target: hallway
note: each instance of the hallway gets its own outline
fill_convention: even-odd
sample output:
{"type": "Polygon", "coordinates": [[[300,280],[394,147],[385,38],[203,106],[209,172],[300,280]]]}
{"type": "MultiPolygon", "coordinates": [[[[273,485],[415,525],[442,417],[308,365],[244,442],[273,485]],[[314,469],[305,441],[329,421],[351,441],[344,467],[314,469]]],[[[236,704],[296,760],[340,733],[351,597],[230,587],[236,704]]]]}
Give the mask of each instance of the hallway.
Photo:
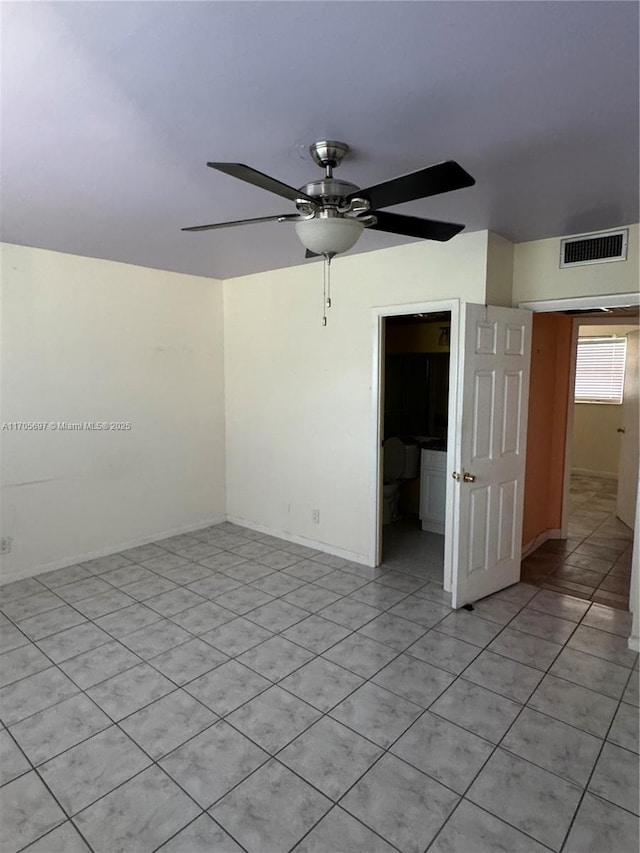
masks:
{"type": "Polygon", "coordinates": [[[569,538],[565,540],[549,540],[522,561],[521,580],[556,592],[568,594],[622,610],[628,610],[633,536],[633,532],[615,516],[617,480],[574,475],[571,479],[570,496],[569,538]]]}

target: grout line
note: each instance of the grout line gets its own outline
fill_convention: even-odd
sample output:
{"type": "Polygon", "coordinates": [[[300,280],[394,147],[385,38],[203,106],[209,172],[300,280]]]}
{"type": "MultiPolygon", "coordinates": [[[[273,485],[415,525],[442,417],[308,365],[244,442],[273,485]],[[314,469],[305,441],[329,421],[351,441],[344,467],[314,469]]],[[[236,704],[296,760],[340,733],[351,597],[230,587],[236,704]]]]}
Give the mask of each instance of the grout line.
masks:
{"type": "MultiPolygon", "coordinates": [[[[602,739],[601,747],[593,764],[591,771],[583,788],[582,794],[572,817],[571,821],[560,849],[563,851],[572,829],[587,792],[591,793],[589,787],[599,761],[605,746],[609,742],[608,739],[610,732],[622,703],[622,698],[631,679],[633,670],[631,670],[628,677],[621,695],[608,727],[605,735],[602,739]]],[[[627,811],[624,807],[610,801],[600,795],[595,795],[604,801],[627,811]]],[[[636,819],[638,815],[633,815],[636,819]]]]}
{"type": "MultiPolygon", "coordinates": [[[[437,628],[442,620],[443,619],[441,619],[433,625],[427,628],[427,627],[418,623],[413,622],[413,620],[408,620],[419,626],[419,627],[423,629],[423,631],[420,636],[415,639],[409,646],[399,651],[396,649],[383,642],[383,645],[387,645],[389,649],[393,648],[393,650],[397,653],[393,659],[387,663],[382,667],[381,667],[374,673],[367,678],[363,680],[362,684],[359,685],[352,690],[351,693],[347,694],[347,696],[341,698],[339,702],[334,706],[327,711],[323,712],[319,709],[313,709],[319,711],[320,715],[320,717],[312,723],[299,733],[290,741],[289,741],[275,753],[272,755],[268,753],[270,757],[265,761],[274,760],[278,760],[277,755],[284,749],[285,749],[288,744],[293,741],[300,737],[304,734],[314,725],[322,719],[327,716],[329,716],[332,710],[343,702],[350,696],[362,687],[369,683],[375,684],[376,683],[372,680],[379,674],[380,671],[391,664],[404,654],[409,654],[407,655],[411,656],[410,652],[410,648],[416,643],[418,642],[431,631],[437,628]]],[[[341,796],[338,801],[331,800],[330,796],[328,799],[329,799],[336,804],[340,800],[347,794],[350,789],[359,782],[362,777],[363,776],[374,766],[377,762],[378,761],[388,753],[398,740],[406,734],[413,725],[427,713],[428,708],[430,708],[440,697],[445,691],[449,689],[449,687],[453,685],[458,679],[462,678],[464,672],[468,667],[472,665],[473,661],[472,660],[462,672],[456,675],[455,674],[441,668],[436,665],[435,664],[436,668],[441,669],[441,671],[445,672],[449,675],[455,675],[454,679],[453,680],[450,685],[449,685],[442,691],[433,699],[428,707],[421,710],[421,712],[414,722],[406,729],[386,748],[380,747],[380,745],[376,744],[377,747],[383,749],[383,751],[377,760],[368,768],[364,771],[364,772],[352,786],[343,794],[341,796]]],[[[281,686],[280,683],[283,679],[288,677],[292,674],[313,661],[313,660],[317,660],[319,658],[325,660],[327,659],[322,657],[329,649],[334,647],[344,640],[347,639],[355,634],[359,634],[360,630],[372,621],[378,618],[378,615],[374,616],[368,621],[370,622],[365,622],[364,624],[360,625],[356,628],[351,628],[351,626],[343,626],[341,627],[349,628],[349,633],[343,638],[342,638],[335,643],[331,646],[321,652],[316,652],[312,650],[306,649],[306,647],[302,646],[301,647],[301,648],[305,648],[305,650],[310,652],[310,653],[314,655],[315,656],[308,661],[306,661],[290,673],[289,673],[281,679],[280,680],[275,682],[271,681],[271,679],[266,679],[271,682],[270,683],[269,687],[265,687],[265,691],[262,691],[249,699],[246,702],[238,707],[242,707],[250,702],[255,698],[263,693],[267,690],[272,686],[277,685],[281,686]]],[[[421,589],[427,584],[431,582],[431,578],[426,578],[421,586],[419,586],[418,590],[407,591],[405,590],[398,590],[399,592],[403,592],[406,594],[397,602],[395,602],[389,606],[386,607],[382,609],[382,614],[380,614],[380,615],[388,613],[389,611],[399,603],[403,601],[407,598],[413,595],[421,589]]],[[[238,709],[234,709],[230,711],[229,711],[227,715],[225,716],[220,716],[220,718],[216,720],[204,729],[194,735],[186,741],[178,746],[174,750],[170,751],[173,752],[176,750],[181,748],[186,743],[190,740],[196,737],[204,731],[216,725],[218,722],[223,721],[227,722],[229,721],[225,718],[236,711],[238,709]]],[[[285,631],[289,629],[289,627],[293,627],[298,624],[307,619],[312,615],[317,615],[323,618],[327,618],[322,616],[322,608],[321,610],[309,613],[296,623],[294,623],[294,626],[288,626],[284,628],[277,632],[275,632],[273,636],[281,636],[285,631]]],[[[166,693],[165,696],[171,695],[178,690],[184,690],[184,692],[188,692],[184,689],[189,685],[187,684],[191,683],[201,677],[203,676],[199,675],[194,680],[193,678],[191,682],[187,682],[186,684],[182,685],[176,685],[176,690],[174,690],[170,691],[167,695],[166,693]]],[[[357,601],[357,599],[351,599],[350,597],[351,593],[346,593],[348,594],[340,594],[340,598],[336,600],[338,602],[346,599],[354,601],[357,601]]],[[[504,738],[510,729],[513,724],[515,724],[516,720],[517,720],[524,709],[525,705],[523,705],[517,716],[511,725],[504,734],[502,739],[505,739],[504,738]]],[[[364,579],[360,576],[357,576],[364,580],[364,583],[361,585],[364,586],[370,583],[375,582],[379,579],[378,578],[368,579],[364,579]]],[[[179,648],[180,646],[185,644],[181,643],[176,646],[172,646],[169,650],[164,650],[156,655],[153,656],[157,657],[165,653],[165,651],[170,651],[174,649],[175,648],[179,648]]],[[[345,723],[339,723],[349,729],[359,736],[364,737],[368,740],[368,738],[360,733],[354,730],[349,726],[344,724],[345,723]]],[[[478,655],[482,653],[482,651],[487,649],[487,646],[494,640],[490,640],[489,643],[488,643],[481,647],[478,647],[478,655]]],[[[514,614],[514,618],[523,610],[526,608],[529,602],[524,602],[526,603],[521,604],[520,609],[519,609],[517,614],[514,614]]],[[[142,660],[141,662],[145,663],[155,669],[154,665],[153,664],[153,657],[151,659],[147,660],[142,660]]],[[[237,618],[247,618],[247,614],[235,614],[234,612],[234,618],[229,622],[233,621],[237,618]]],[[[501,626],[501,627],[496,636],[496,637],[500,635],[507,627],[510,623],[506,623],[508,624],[501,626]]],[[[185,643],[189,642],[193,639],[198,638],[196,639],[201,639],[201,635],[197,634],[195,634],[188,639],[190,640],[186,640],[185,643]]],[[[238,655],[233,656],[229,656],[229,660],[237,660],[237,658],[247,650],[243,650],[243,652],[238,653],[238,655]]],[[[492,754],[493,755],[498,747],[498,744],[492,744],[493,748],[493,750],[490,755],[487,759],[487,762],[490,758],[492,754]]],[[[396,694],[393,690],[390,691],[386,688],[383,687],[382,689],[387,690],[394,695],[397,695],[398,697],[406,700],[406,697],[402,696],[399,695],[401,694],[396,694]]],[[[161,701],[159,700],[166,697],[159,697],[159,699],[153,701],[142,707],[144,708],[151,707],[149,706],[155,703],[153,702],[159,701],[161,701]]],[[[187,585],[184,583],[179,583],[178,585],[177,583],[177,588],[188,589],[187,585]]],[[[226,660],[215,666],[210,670],[207,672],[211,672],[216,669],[220,666],[227,662],[226,660]]],[[[233,786],[234,788],[241,784],[249,778],[249,775],[239,782],[236,786],[233,786]]],[[[154,764],[158,766],[158,762],[153,759],[149,756],[150,760],[153,764],[149,766],[155,765],[154,764]]],[[[121,643],[121,645],[126,646],[123,642],[122,644],[120,638],[114,637],[113,639],[117,642],[121,643]]],[[[481,772],[484,767],[486,763],[486,760],[485,762],[480,769],[474,778],[474,779],[478,777],[476,776],[481,772]]],[[[123,721],[122,720],[118,721],[114,721],[114,725],[120,728],[119,724],[123,721]]],[[[141,709],[137,709],[136,711],[132,712],[132,714],[127,717],[123,718],[123,720],[126,719],[136,713],[138,713],[138,710],[143,710],[141,709]]],[[[284,595],[283,596],[279,596],[273,599],[279,601],[283,599],[284,595]]],[[[201,703],[204,707],[209,707],[204,703],[202,702],[195,697],[192,697],[201,703]]],[[[453,723],[453,721],[448,720],[449,724],[455,726],[459,725],[457,723],[453,723]]],[[[478,686],[484,688],[482,689],[487,689],[491,692],[495,692],[490,690],[490,688],[487,688],[482,685],[476,685],[478,686]]],[[[85,693],[86,696],[85,690],[81,689],[83,688],[78,688],[79,692],[81,693],[85,693]]],[[[428,661],[423,661],[423,662],[428,664],[429,665],[434,666],[434,664],[433,664],[428,661]]],[[[225,793],[221,799],[229,793],[233,788],[230,789],[225,793]]],[[[435,834],[433,838],[429,845],[430,847],[437,834],[438,833],[435,834]]],[[[102,796],[106,796],[118,787],[121,787],[119,786],[121,785],[117,786],[113,790],[102,796]]],[[[451,636],[452,639],[458,639],[459,641],[459,638],[454,636],[448,635],[445,636],[451,636]]],[[[308,559],[305,557],[301,557],[299,561],[297,562],[301,562],[304,559],[308,559]]],[[[633,669],[630,670],[629,678],[631,678],[633,671],[633,669]]],[[[122,674],[123,673],[117,673],[113,675],[115,676],[109,676],[109,678],[122,674]]],[[[424,773],[424,771],[420,770],[417,768],[415,768],[417,772],[424,773]]],[[[275,570],[271,573],[274,574],[277,572],[282,571],[284,570],[275,570]]],[[[143,604],[144,604],[144,600],[142,601],[136,601],[136,603],[143,604]]],[[[135,630],[142,630],[146,627],[152,627],[150,626],[143,626],[143,628],[137,629],[135,630]]],[[[249,737],[243,732],[240,733],[246,738],[249,737]]],[[[532,691],[529,697],[529,700],[535,691],[534,687],[534,691],[532,691]]],[[[448,821],[451,815],[450,815],[445,819],[445,823],[448,821]]],[[[343,568],[337,570],[343,570],[348,571],[348,568],[343,568]]],[[[255,644],[257,645],[250,647],[252,648],[256,648],[260,643],[255,644]]],[[[265,676],[258,672],[257,674],[264,678],[265,676]]],[[[256,768],[250,775],[253,775],[253,772],[255,772],[260,768],[256,768]]],[[[453,792],[457,795],[456,796],[460,797],[460,794],[457,792],[453,792]]],[[[313,827],[310,827],[312,828],[308,830],[307,834],[312,831],[313,827]]],[[[215,604],[215,599],[206,599],[209,601],[214,601],[215,604]]],[[[484,618],[478,614],[475,615],[479,618],[484,618]]],[[[157,622],[151,623],[152,625],[157,624],[159,620],[155,621],[157,622]]],[[[355,673],[359,678],[363,677],[357,673],[355,673]]],[[[163,756],[160,760],[164,760],[167,756],[163,756]]],[[[442,784],[443,783],[438,780],[434,780],[440,784],[442,784]]],[[[296,844],[299,844],[301,839],[298,839],[298,841],[296,841],[296,844]]],[[[60,668],[59,667],[56,663],[52,664],[58,668],[60,668]]],[[[493,623],[489,620],[485,620],[495,625],[497,623],[493,623]]],[[[215,650],[216,647],[212,645],[214,644],[209,643],[215,650]]],[[[65,697],[59,701],[64,701],[64,698],[72,698],[70,697],[65,697]]],[[[461,728],[465,731],[469,731],[463,727],[459,727],[461,728]]],[[[255,743],[251,738],[247,738],[253,743],[255,743]]],[[[261,749],[264,749],[258,745],[260,744],[254,744],[257,746],[261,749]]],[[[122,783],[120,784],[126,784],[126,782],[130,781],[130,779],[122,783]]],[[[473,781],[472,781],[466,790],[473,784],[473,781]]],[[[104,683],[104,681],[108,680],[108,678],[101,682],[97,682],[100,683],[104,683]]],[[[166,617],[162,617],[161,613],[159,618],[168,618],[166,617]]],[[[296,698],[301,701],[305,701],[304,700],[300,700],[300,697],[296,697],[296,698]]],[[[147,754],[145,750],[143,749],[142,748],[143,753],[147,754]]],[[[291,772],[295,772],[296,771],[291,771],[290,768],[286,768],[291,772]]],[[[378,642],[382,642],[379,639],[374,641],[378,642]]],[[[183,827],[177,832],[181,832],[184,827],[183,827]]],[[[618,706],[620,705],[622,700],[620,699],[618,706]]],[[[236,728],[232,725],[234,724],[228,723],[230,725],[234,728],[236,728]]],[[[100,798],[101,800],[103,798],[101,797],[97,800],[93,802],[97,802],[100,798]]],[[[319,819],[321,820],[323,819],[325,815],[324,815],[319,819]]],[[[395,589],[395,587],[388,587],[391,589],[395,589]]],[[[352,591],[353,592],[357,592],[358,590],[357,589],[352,591]]],[[[335,569],[331,568],[331,571],[335,571],[335,569]]],[[[190,581],[187,583],[192,583],[195,581],[190,581]]],[[[527,635],[535,637],[537,635],[527,635]]],[[[522,663],[519,661],[514,661],[517,663],[522,663]]],[[[264,766],[264,763],[259,766],[261,767],[264,766]]],[[[309,784],[310,784],[307,780],[303,780],[309,784]]],[[[93,620],[89,620],[87,621],[94,622],[94,620],[93,620]]],[[[171,778],[175,783],[175,780],[173,780],[173,777],[168,777],[171,778]]],[[[206,631],[202,633],[207,633],[209,629],[206,631]]],[[[567,643],[563,644],[562,649],[566,644],[567,643]]],[[[92,650],[86,650],[88,651],[92,651],[95,649],[90,649],[92,650]]],[[[173,621],[170,618],[169,616],[169,621],[173,621]]],[[[217,627],[222,627],[220,626],[214,626],[214,628],[217,627]]],[[[328,796],[325,794],[323,794],[324,797],[328,796]]],[[[161,843],[165,844],[166,840],[161,843]]],[[[217,571],[215,570],[209,570],[215,572],[217,571]]],[[[319,578],[316,580],[320,580],[323,578],[319,578]]],[[[222,593],[219,595],[223,595],[226,593],[222,593]]],[[[83,652],[80,654],[84,654],[87,652],[83,652]]],[[[281,689],[287,690],[287,688],[283,688],[281,689]]],[[[95,736],[95,732],[94,735],[89,736],[91,737],[95,736]]],[[[74,747],[70,747],[67,749],[71,749],[74,747]]],[[[327,605],[328,608],[332,605],[327,605]]],[[[362,636],[366,637],[366,635],[359,635],[362,636]]],[[[481,736],[475,735],[476,737],[480,737],[481,736]]],[[[223,625],[229,623],[222,623],[223,625]]],[[[296,642],[291,640],[290,640],[290,642],[296,642]]],[[[301,645],[298,643],[296,643],[296,645],[301,645]]],[[[227,653],[221,652],[225,655],[227,653]]],[[[60,662],[64,664],[65,661],[60,662]]],[[[526,666],[528,664],[521,664],[526,666]]],[[[344,668],[348,670],[348,668],[344,667],[342,668],[344,668]]],[[[170,756],[171,753],[166,754],[170,756]]],[[[203,808],[199,806],[197,806],[201,809],[203,808]]],[[[302,581],[303,579],[297,578],[302,581]]],[[[112,611],[114,612],[118,612],[117,609],[116,611],[112,611]]],[[[252,612],[253,611],[248,611],[248,613],[252,612]]],[[[95,686],[96,685],[91,685],[91,687],[95,686]]],[[[459,802],[463,801],[462,800],[461,798],[459,802]]],[[[240,581],[239,581],[239,583],[244,583],[240,581]]],[[[334,591],[332,590],[328,590],[332,592],[334,591]]],[[[127,636],[127,634],[126,634],[122,636],[127,636]]],[[[29,639],[28,642],[32,642],[29,639]]],[[[264,641],[260,641],[262,642],[266,642],[266,640],[264,641]]],[[[548,667],[546,671],[548,671],[549,667],[548,667]]],[[[375,685],[379,687],[381,686],[379,685],[375,685]]],[[[332,719],[334,718],[330,717],[328,718],[332,719]]],[[[87,740],[91,738],[88,738],[84,740],[87,740]]],[[[61,756],[64,753],[60,753],[61,756]]],[[[522,759],[520,760],[525,760],[526,762],[526,759],[522,759]]],[[[430,775],[428,774],[424,774],[428,776],[430,775]]],[[[198,818],[194,818],[195,821],[198,818]]],[[[509,822],[505,821],[503,822],[507,823],[509,822]]],[[[374,830],[370,830],[374,832],[376,831],[374,830]]],[[[405,618],[403,617],[397,617],[400,618],[405,618]]],[[[64,630],[69,630],[67,629],[61,629],[64,630]]],[[[123,672],[127,671],[128,670],[124,670],[123,672]]],[[[206,672],[202,675],[207,674],[206,672]]],[[[411,766],[408,761],[407,763],[411,766]]],[[[224,831],[227,832],[226,828],[224,831]]],[[[320,587],[324,589],[326,588],[322,587],[320,587]]],[[[221,650],[217,649],[219,650],[217,651],[223,651],[221,650]]],[[[76,744],[74,746],[78,745],[80,744],[76,744]]],[[[132,777],[130,778],[136,778],[134,777],[136,776],[132,777]]],[[[312,787],[314,787],[315,788],[316,787],[312,785],[312,787]]],[[[81,615],[84,617],[84,614],[81,615]]],[[[175,615],[179,615],[177,614],[172,614],[175,615]]],[[[102,618],[100,617],[95,617],[98,618],[102,618]]],[[[132,632],[127,632],[130,633],[134,633],[132,632]]],[[[296,696],[294,695],[296,694],[291,694],[292,695],[296,696]]],[[[496,694],[499,695],[503,695],[501,694],[496,694]]],[[[561,778],[565,778],[563,777],[558,777],[561,778]]],[[[292,567],[288,567],[286,568],[290,568],[292,567]]],[[[236,579],[234,578],[234,580],[238,580],[236,579]]],[[[250,585],[251,581],[249,581],[250,585]]],[[[36,593],[34,594],[38,594],[40,593],[36,593]]],[[[37,615],[39,614],[35,614],[33,615],[37,615]]],[[[390,615],[394,615],[396,614],[392,614],[390,615]]],[[[446,618],[446,616],[442,618],[446,618]]],[[[598,630],[600,629],[596,629],[594,630],[598,630]]],[[[367,639],[371,639],[373,638],[369,638],[367,639]]],[[[288,692],[290,693],[290,691],[286,691],[288,692]]],[[[72,695],[76,695],[78,694],[74,694],[72,695]]],[[[186,695],[190,695],[192,694],[188,694],[186,695]]],[[[408,700],[406,701],[410,701],[412,700],[408,700]]],[[[58,704],[60,703],[56,703],[54,704],[58,704]]],[[[47,709],[43,709],[41,710],[45,710],[47,709]]],[[[548,771],[546,772],[550,772],[552,771],[548,771]]],[[[298,775],[300,774],[296,774],[294,775],[298,775]]],[[[304,777],[300,777],[298,778],[302,778],[304,777]]],[[[108,635],[108,632],[104,632],[107,633],[108,635]]],[[[171,679],[168,680],[172,681],[171,679]]],[[[91,700],[91,697],[87,697],[90,698],[91,700]]],[[[371,829],[370,827],[367,828],[371,829]]],[[[310,582],[313,583],[313,581],[310,582]]],[[[175,682],[172,683],[175,684],[175,682]]],[[[215,710],[214,713],[216,713],[215,710]]],[[[238,731],[237,728],[236,731],[238,731]]],[[[269,568],[271,567],[266,567],[269,568]]],[[[285,573],[286,575],[286,570],[285,573]]],[[[287,594],[286,592],[285,595],[287,594]]],[[[147,600],[149,599],[144,599],[147,600]]],[[[68,605],[71,606],[73,605],[68,605]]],[[[130,606],[132,605],[127,605],[130,606]]],[[[262,606],[264,605],[259,605],[262,606]]],[[[123,609],[125,608],[120,608],[123,609]]],[[[259,608],[254,608],[257,609],[259,608]]],[[[109,614],[104,614],[107,615],[109,614]]],[[[177,623],[172,623],[175,624],[177,623]]],[[[338,624],[340,623],[335,623],[338,624]]],[[[270,639],[272,638],[267,638],[270,639]]],[[[289,638],[284,638],[287,639],[289,638]]],[[[206,642],[208,641],[203,641],[206,642]]],[[[92,688],[87,688],[90,689],[92,688]]],[[[49,706],[52,707],[54,706],[49,706]]],[[[208,709],[211,710],[213,709],[208,709]]],[[[106,715],[109,716],[111,715],[106,715]]],[[[474,734],[476,733],[471,733],[474,734]]],[[[64,750],[67,751],[69,750],[64,750]]],[[[147,769],[149,768],[144,768],[147,769]]],[[[140,771],[143,772],[145,771],[140,771]]],[[[167,771],[162,771],[165,772],[167,771]]],[[[432,778],[434,777],[429,777],[432,778]]],[[[180,787],[182,786],[177,786],[180,787]]],[[[457,809],[457,804],[456,807],[457,809]]],[[[29,842],[32,843],[34,842],[29,842]]]]}

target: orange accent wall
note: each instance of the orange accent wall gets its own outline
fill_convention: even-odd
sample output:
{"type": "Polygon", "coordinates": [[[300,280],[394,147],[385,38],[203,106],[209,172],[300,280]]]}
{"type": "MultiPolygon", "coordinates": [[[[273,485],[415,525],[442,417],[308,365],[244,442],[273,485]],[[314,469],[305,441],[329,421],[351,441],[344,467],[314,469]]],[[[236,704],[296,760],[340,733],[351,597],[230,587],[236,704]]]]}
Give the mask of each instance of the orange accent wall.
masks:
{"type": "Polygon", "coordinates": [[[533,318],[526,471],[524,500],[523,545],[527,545],[548,529],[561,528],[565,455],[571,355],[572,318],[561,314],[534,314],[533,318]]]}

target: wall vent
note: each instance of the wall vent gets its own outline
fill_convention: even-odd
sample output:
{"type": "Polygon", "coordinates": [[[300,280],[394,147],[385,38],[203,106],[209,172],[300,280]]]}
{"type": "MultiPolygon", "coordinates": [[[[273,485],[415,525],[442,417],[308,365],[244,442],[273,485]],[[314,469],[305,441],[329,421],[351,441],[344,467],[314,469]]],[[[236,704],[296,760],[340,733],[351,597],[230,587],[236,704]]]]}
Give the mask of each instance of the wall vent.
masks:
{"type": "Polygon", "coordinates": [[[560,254],[560,268],[565,268],[600,263],[627,260],[628,229],[619,229],[614,231],[603,232],[562,239],[560,254]]]}

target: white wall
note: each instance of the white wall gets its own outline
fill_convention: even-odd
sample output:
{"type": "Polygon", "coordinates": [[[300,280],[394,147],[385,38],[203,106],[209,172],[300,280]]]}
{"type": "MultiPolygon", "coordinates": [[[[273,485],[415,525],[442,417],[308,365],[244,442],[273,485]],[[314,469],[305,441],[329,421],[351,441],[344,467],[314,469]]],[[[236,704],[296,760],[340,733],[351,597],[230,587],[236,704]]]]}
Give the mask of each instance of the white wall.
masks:
{"type": "Polygon", "coordinates": [[[314,541],[362,560],[370,561],[371,532],[375,523],[373,500],[375,481],[372,470],[374,307],[452,298],[485,302],[487,231],[464,234],[447,244],[415,243],[391,249],[337,258],[332,265],[333,303],[326,327],[322,328],[322,262],[316,261],[302,266],[228,280],[224,283],[227,465],[227,509],[230,519],[314,541]],[[312,524],[311,513],[315,507],[320,510],[320,525],[312,524]]]}
{"type": "Polygon", "coordinates": [[[2,421],[82,422],[87,421],[130,421],[133,427],[128,432],[68,431],[1,431],[2,463],[2,536],[12,536],[12,552],[3,558],[2,579],[14,579],[133,544],[225,516],[223,317],[222,284],[213,280],[6,244],[2,246],[2,421]]]}
{"type": "Polygon", "coordinates": [[[638,295],[638,274],[640,259],[640,225],[629,225],[628,261],[611,262],[563,269],[559,268],[561,237],[515,244],[514,251],[513,305],[517,305],[522,302],[585,296],[626,293],[638,295]]]}

